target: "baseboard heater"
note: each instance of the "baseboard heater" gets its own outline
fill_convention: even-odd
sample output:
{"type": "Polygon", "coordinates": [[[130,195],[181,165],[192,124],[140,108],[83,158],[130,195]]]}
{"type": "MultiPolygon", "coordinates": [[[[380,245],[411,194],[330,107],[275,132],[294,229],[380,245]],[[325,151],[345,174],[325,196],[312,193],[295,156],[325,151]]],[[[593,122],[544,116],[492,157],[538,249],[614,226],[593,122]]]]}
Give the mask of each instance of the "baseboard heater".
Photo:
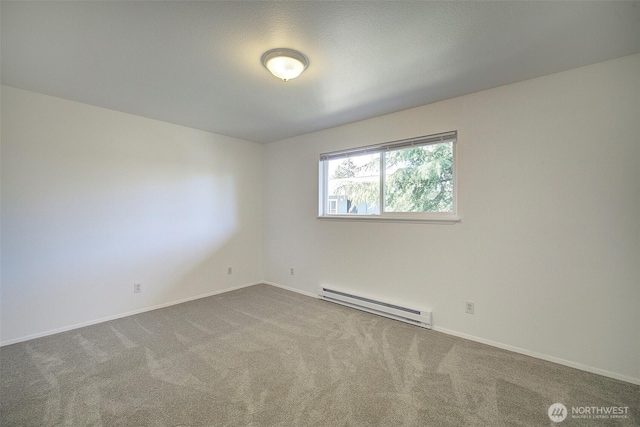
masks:
{"type": "Polygon", "coordinates": [[[320,299],[350,307],[371,313],[430,329],[432,328],[432,315],[431,311],[407,307],[352,294],[344,291],[323,287],[318,287],[318,295],[320,299]]]}

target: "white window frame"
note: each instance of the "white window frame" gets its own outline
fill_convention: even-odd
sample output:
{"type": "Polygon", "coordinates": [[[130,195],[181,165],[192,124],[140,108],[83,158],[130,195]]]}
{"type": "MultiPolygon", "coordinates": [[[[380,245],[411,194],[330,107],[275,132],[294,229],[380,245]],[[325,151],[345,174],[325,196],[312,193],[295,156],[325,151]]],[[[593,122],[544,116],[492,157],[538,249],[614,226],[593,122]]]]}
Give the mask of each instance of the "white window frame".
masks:
{"type": "Polygon", "coordinates": [[[326,220],[413,222],[452,224],[460,221],[458,214],[458,186],[457,131],[442,133],[395,141],[386,143],[324,153],[320,154],[319,168],[318,219],[326,220]],[[385,178],[385,156],[381,155],[380,184],[380,214],[333,214],[329,212],[328,199],[328,161],[346,157],[396,150],[418,146],[422,146],[438,144],[451,141],[453,154],[453,212],[384,212],[385,178]]]}

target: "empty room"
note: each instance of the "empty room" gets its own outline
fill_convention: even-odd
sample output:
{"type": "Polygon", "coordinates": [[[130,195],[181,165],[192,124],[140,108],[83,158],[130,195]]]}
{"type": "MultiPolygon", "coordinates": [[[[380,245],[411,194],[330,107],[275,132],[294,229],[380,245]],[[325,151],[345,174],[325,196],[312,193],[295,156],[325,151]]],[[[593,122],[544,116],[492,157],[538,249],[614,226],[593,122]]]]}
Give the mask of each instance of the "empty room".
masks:
{"type": "Polygon", "coordinates": [[[0,210],[0,425],[9,426],[640,426],[640,2],[510,2],[42,1],[1,1],[0,6],[0,210]]]}

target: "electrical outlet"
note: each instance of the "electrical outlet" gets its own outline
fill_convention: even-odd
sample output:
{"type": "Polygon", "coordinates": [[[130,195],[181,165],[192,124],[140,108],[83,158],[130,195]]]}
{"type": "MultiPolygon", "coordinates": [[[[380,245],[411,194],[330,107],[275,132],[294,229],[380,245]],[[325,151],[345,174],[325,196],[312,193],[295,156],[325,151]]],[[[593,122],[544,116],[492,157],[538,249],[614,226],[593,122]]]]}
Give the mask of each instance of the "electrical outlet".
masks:
{"type": "Polygon", "coordinates": [[[465,304],[465,310],[467,314],[474,314],[474,302],[467,301],[465,304]]]}
{"type": "Polygon", "coordinates": [[[141,293],[141,283],[134,283],[134,288],[133,292],[136,293],[141,293]]]}
{"type": "Polygon", "coordinates": [[[227,274],[230,275],[232,275],[233,271],[232,267],[230,265],[227,270],[227,274]]]}
{"type": "Polygon", "coordinates": [[[294,268],[290,268],[290,275],[294,275],[294,268]]]}

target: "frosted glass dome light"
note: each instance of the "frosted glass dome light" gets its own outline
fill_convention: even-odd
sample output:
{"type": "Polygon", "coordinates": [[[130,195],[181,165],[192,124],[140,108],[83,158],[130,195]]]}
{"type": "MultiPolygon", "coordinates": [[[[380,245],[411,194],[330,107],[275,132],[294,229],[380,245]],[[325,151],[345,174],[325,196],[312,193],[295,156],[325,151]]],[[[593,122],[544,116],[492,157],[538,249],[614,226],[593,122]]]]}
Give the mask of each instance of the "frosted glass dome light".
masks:
{"type": "Polygon", "coordinates": [[[264,53],[261,60],[263,65],[276,77],[286,82],[299,76],[307,67],[309,62],[306,56],[299,52],[291,49],[281,48],[270,50],[264,53]]]}

